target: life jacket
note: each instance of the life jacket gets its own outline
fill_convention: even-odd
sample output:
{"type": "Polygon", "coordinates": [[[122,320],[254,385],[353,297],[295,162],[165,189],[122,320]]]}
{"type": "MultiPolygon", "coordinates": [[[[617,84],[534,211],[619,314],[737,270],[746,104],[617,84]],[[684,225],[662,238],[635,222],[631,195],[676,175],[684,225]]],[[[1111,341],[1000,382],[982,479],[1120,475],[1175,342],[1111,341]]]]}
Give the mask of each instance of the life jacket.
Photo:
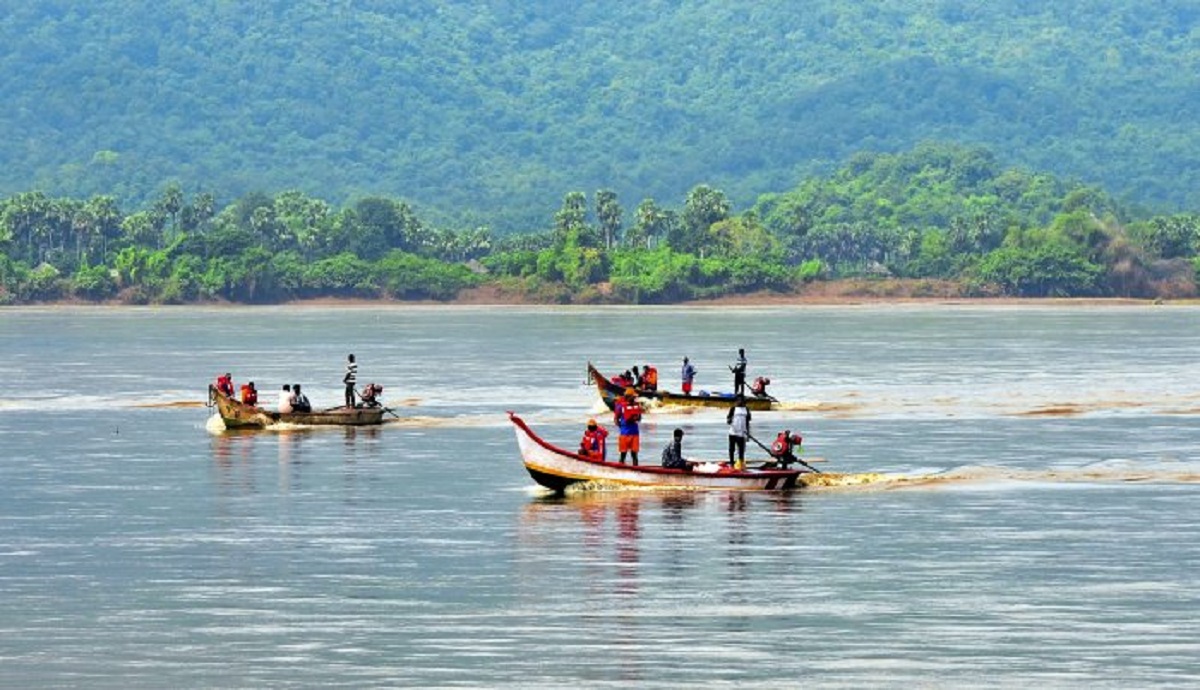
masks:
{"type": "Polygon", "coordinates": [[[641,420],[643,411],[641,407],[635,401],[634,403],[623,406],[623,418],[628,423],[637,422],[641,420]]]}
{"type": "Polygon", "coordinates": [[[256,404],[257,398],[256,391],[247,384],[244,384],[241,388],[241,399],[244,404],[252,405],[256,404]]]}
{"type": "Polygon", "coordinates": [[[648,366],[643,370],[643,384],[645,388],[656,389],[658,381],[658,372],[656,368],[648,366]]]}
{"type": "Polygon", "coordinates": [[[231,378],[223,375],[217,377],[216,386],[218,390],[228,396],[233,396],[234,392],[231,378]]]}
{"type": "Polygon", "coordinates": [[[763,377],[757,377],[751,385],[751,392],[756,395],[764,395],[766,391],[766,387],[770,384],[770,380],[763,377]]]}
{"type": "Polygon", "coordinates": [[[601,457],[604,454],[605,442],[607,435],[607,430],[599,426],[595,429],[589,429],[585,431],[581,445],[584,450],[589,454],[594,454],[601,457]]]}
{"type": "Polygon", "coordinates": [[[783,431],[778,434],[771,447],[771,451],[773,455],[780,457],[790,452],[792,445],[789,431],[783,431]]]}

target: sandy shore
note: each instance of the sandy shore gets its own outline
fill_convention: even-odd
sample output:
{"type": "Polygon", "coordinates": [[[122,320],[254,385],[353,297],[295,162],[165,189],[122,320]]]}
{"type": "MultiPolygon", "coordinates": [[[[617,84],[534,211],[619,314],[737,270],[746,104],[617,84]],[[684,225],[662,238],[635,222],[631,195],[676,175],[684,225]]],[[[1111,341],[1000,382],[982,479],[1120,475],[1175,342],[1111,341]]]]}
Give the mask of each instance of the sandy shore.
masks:
{"type": "MultiPolygon", "coordinates": [[[[1164,300],[1159,299],[1109,298],[1037,298],[964,296],[960,286],[950,282],[890,280],[886,281],[844,280],[811,283],[794,292],[784,293],[767,291],[726,296],[710,299],[678,301],[653,306],[711,307],[828,306],[884,305],[893,304],[997,306],[1124,306],[1193,305],[1200,304],[1197,298],[1164,300]]],[[[559,306],[571,306],[547,303],[491,285],[462,291],[456,299],[447,301],[345,298],[327,297],[261,305],[266,308],[283,306],[294,307],[374,307],[386,305],[405,306],[559,306]]],[[[99,303],[65,299],[59,302],[13,305],[9,308],[34,307],[113,307],[136,306],[117,301],[99,303]]],[[[152,308],[160,307],[185,308],[190,306],[213,307],[243,307],[252,305],[223,302],[204,302],[179,305],[146,305],[152,308]]],[[[577,304],[573,306],[637,306],[628,303],[601,302],[577,304]]]]}

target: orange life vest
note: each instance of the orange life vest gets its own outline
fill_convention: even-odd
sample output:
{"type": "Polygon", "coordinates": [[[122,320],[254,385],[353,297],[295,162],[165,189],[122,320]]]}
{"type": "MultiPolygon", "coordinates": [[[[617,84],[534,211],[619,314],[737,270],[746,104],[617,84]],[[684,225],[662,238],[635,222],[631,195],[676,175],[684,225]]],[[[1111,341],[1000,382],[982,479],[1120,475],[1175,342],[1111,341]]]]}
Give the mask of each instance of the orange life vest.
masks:
{"type": "Polygon", "coordinates": [[[656,368],[648,366],[644,369],[643,376],[643,386],[651,389],[656,389],[658,381],[658,373],[656,368]]]}

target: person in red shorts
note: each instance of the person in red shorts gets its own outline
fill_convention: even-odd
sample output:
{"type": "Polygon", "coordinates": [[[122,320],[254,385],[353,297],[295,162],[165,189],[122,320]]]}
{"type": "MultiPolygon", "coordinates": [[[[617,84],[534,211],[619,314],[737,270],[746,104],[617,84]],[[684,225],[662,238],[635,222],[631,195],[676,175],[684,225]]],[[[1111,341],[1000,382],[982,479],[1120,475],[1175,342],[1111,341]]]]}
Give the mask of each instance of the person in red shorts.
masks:
{"type": "Polygon", "coordinates": [[[696,371],[694,367],[689,361],[688,357],[684,357],[681,371],[682,387],[682,392],[686,395],[690,395],[693,388],[693,382],[696,371]]]}
{"type": "Polygon", "coordinates": [[[626,388],[623,397],[614,402],[614,420],[619,429],[618,447],[620,454],[619,462],[624,464],[627,454],[631,456],[633,466],[638,466],[638,454],[640,450],[640,433],[639,424],[643,411],[637,402],[633,388],[626,388]]]}

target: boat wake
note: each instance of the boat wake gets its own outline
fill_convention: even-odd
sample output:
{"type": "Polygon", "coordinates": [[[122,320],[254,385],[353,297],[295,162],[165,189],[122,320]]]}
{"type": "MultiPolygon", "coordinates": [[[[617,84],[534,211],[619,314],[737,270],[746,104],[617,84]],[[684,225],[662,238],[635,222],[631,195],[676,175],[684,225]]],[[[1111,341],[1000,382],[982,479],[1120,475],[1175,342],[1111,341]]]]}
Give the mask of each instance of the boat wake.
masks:
{"type": "Polygon", "coordinates": [[[1025,484],[1200,484],[1200,463],[1185,462],[1135,463],[1120,461],[1113,461],[1076,468],[1055,468],[1026,470],[996,467],[964,467],[935,473],[914,475],[885,473],[840,473],[826,472],[801,475],[800,481],[805,488],[819,489],[882,490],[909,490],[980,487],[1025,484]]]}

